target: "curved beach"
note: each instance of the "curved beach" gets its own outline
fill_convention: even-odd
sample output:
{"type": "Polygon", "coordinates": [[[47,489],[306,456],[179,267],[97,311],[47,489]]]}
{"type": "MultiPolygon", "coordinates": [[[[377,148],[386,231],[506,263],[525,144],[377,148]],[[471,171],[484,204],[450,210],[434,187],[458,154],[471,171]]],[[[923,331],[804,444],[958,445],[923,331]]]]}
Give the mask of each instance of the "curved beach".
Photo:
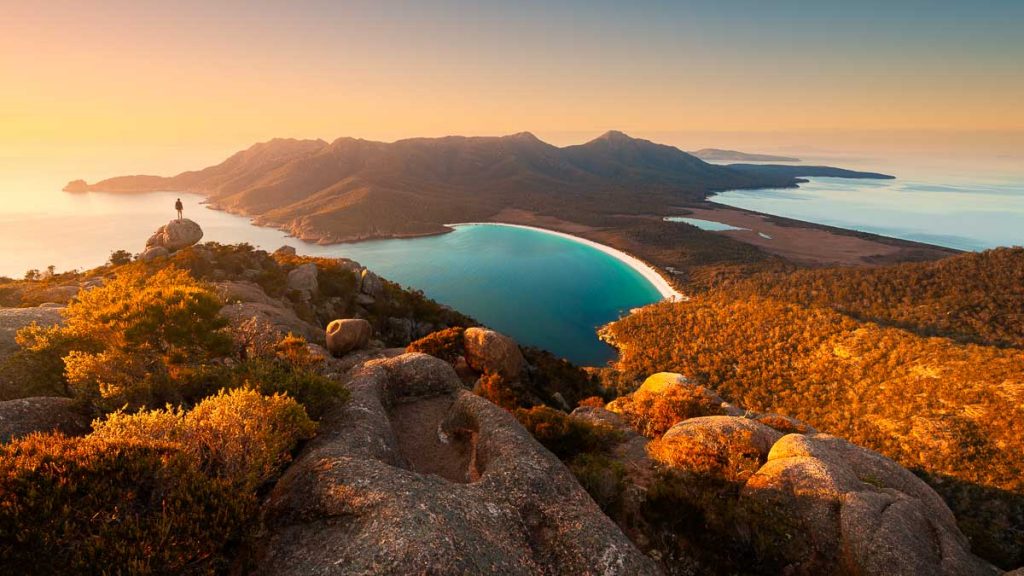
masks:
{"type": "Polygon", "coordinates": [[[664,299],[673,300],[686,300],[685,296],[674,288],[668,282],[655,268],[642,260],[622,251],[600,243],[577,236],[562,232],[539,227],[501,222],[465,222],[456,224],[445,224],[452,228],[483,225],[501,226],[527,229],[561,237],[592,247],[613,257],[629,266],[654,286],[664,299]]]}

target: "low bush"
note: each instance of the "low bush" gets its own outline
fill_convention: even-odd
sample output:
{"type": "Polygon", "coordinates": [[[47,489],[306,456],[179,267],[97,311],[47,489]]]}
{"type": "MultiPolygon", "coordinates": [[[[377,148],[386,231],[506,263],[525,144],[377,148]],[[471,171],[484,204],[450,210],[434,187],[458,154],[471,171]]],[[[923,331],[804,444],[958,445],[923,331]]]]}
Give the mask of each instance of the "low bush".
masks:
{"type": "Polygon", "coordinates": [[[205,400],[189,412],[173,409],[146,411],[131,415],[119,412],[95,423],[95,433],[75,439],[56,434],[33,435],[0,448],[0,572],[15,574],[61,574],[94,573],[100,566],[112,573],[206,573],[226,571],[231,550],[255,528],[258,510],[257,487],[277,476],[299,441],[312,435],[313,425],[300,406],[285,396],[265,397],[252,390],[233,390],[205,400]]]}
{"type": "Polygon", "coordinates": [[[465,356],[465,349],[463,335],[466,329],[462,327],[452,327],[432,333],[408,345],[406,352],[421,352],[441,359],[454,365],[460,356],[465,356]]]}
{"type": "Polygon", "coordinates": [[[619,433],[610,427],[598,426],[571,417],[565,413],[546,406],[537,406],[529,409],[518,409],[514,412],[518,421],[543,445],[561,459],[568,460],[585,453],[606,451],[619,440],[619,433]]]}
{"type": "Polygon", "coordinates": [[[570,463],[569,468],[581,485],[585,489],[604,512],[613,518],[617,517],[623,504],[624,492],[626,488],[626,472],[623,464],[603,454],[597,453],[585,453],[573,459],[570,463]]]}
{"type": "Polygon", "coordinates": [[[650,438],[659,437],[676,423],[690,418],[723,414],[721,404],[709,390],[702,386],[679,385],[669,387],[656,393],[649,393],[639,390],[631,395],[620,398],[614,404],[616,411],[622,414],[639,433],[650,438]]]}

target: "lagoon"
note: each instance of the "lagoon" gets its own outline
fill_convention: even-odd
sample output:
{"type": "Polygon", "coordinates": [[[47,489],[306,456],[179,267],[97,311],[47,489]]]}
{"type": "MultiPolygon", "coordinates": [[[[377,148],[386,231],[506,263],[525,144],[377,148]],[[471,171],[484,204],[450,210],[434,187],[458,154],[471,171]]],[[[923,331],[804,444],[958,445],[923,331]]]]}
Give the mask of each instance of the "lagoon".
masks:
{"type": "Polygon", "coordinates": [[[532,229],[488,224],[459,225],[449,234],[409,239],[393,239],[323,246],[299,241],[278,230],[251,225],[249,219],[200,206],[201,196],[163,192],[137,195],[59,193],[46,199],[46,212],[26,209],[0,213],[0,274],[19,278],[30,268],[42,269],[53,263],[58,270],[85,269],[103,264],[114,249],[140,252],[149,234],[172,217],[174,200],[180,196],[185,204],[185,214],[204,228],[204,242],[245,243],[271,251],[284,244],[295,246],[301,255],[352,258],[388,279],[417,290],[529,345],[541,347],[583,365],[602,365],[614,357],[614,350],[596,338],[596,329],[633,309],[662,299],[662,293],[632,266],[584,242],[532,229]]]}

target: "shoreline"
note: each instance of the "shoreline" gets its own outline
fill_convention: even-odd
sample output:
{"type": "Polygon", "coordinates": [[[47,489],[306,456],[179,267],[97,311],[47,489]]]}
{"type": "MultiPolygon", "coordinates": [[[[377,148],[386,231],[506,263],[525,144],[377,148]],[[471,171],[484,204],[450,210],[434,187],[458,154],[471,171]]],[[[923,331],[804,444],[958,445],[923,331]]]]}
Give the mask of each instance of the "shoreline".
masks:
{"type": "Polygon", "coordinates": [[[631,268],[652,284],[662,297],[663,300],[678,301],[684,301],[689,299],[673,287],[658,271],[654,266],[632,255],[607,245],[578,236],[550,229],[533,226],[503,222],[464,222],[444,225],[453,228],[486,225],[510,227],[532,230],[568,239],[589,246],[613,257],[631,268]]]}

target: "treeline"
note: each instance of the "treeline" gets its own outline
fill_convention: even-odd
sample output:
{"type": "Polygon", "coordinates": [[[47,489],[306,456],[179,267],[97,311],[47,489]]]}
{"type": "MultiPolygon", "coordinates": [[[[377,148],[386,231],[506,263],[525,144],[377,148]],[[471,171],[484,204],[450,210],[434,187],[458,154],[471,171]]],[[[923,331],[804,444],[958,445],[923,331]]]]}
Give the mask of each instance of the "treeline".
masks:
{"type": "Polygon", "coordinates": [[[804,305],[827,307],[856,318],[904,328],[924,336],[941,336],[964,342],[1002,346],[1024,347],[1024,247],[994,249],[979,253],[968,253],[933,262],[904,264],[868,269],[818,269],[787,273],[770,273],[760,274],[727,287],[725,291],[733,297],[761,296],[804,305]]]}
{"type": "MultiPolygon", "coordinates": [[[[750,290],[732,296],[721,290],[684,303],[663,303],[648,307],[604,329],[603,335],[621,349],[617,367],[621,381],[636,381],[656,371],[680,372],[719,391],[727,400],[757,411],[778,412],[804,420],[820,429],[882,453],[923,474],[951,506],[978,553],[1005,567],[1024,564],[1024,357],[1018,349],[960,343],[944,338],[928,338],[907,330],[860,321],[823,306],[809,306],[753,295],[750,290]]],[[[848,290],[821,280],[821,302],[828,292],[847,295],[847,302],[869,304],[886,300],[870,291],[870,279],[848,290]]],[[[913,317],[912,287],[907,287],[887,314],[927,319],[925,312],[913,317]]],[[[881,292],[898,293],[898,279],[907,269],[892,272],[872,271],[865,273],[892,283],[878,282],[881,292]]],[[[783,286],[778,293],[788,294],[806,278],[857,278],[851,273],[798,273],[792,288],[783,286]]],[[[976,268],[973,279],[963,279],[964,284],[999,286],[1002,281],[976,268]]],[[[1021,252],[1008,250],[980,256],[987,262],[1016,262],[1021,252]]],[[[941,285],[923,287],[924,302],[946,302],[941,285]]],[[[964,271],[974,259],[960,257],[947,269],[964,271]]],[[[1008,302],[1012,295],[1002,294],[997,302],[1008,302]]],[[[942,279],[952,285],[952,277],[933,275],[942,279]]]]}

